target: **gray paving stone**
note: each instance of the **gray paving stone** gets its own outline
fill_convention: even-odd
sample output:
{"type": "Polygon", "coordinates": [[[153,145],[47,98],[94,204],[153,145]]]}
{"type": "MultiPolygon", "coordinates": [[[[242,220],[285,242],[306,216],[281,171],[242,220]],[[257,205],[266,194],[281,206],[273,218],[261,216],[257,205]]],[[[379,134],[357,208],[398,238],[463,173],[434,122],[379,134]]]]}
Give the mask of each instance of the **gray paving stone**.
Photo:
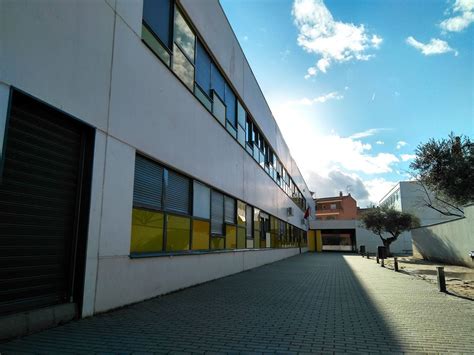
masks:
{"type": "Polygon", "coordinates": [[[128,307],[113,312],[74,322],[0,345],[0,354],[101,353],[175,353],[246,353],[251,354],[274,353],[426,353],[471,353],[474,348],[474,334],[472,323],[474,316],[474,302],[439,293],[435,286],[409,276],[378,267],[375,262],[352,255],[332,254],[305,254],[128,307]]]}

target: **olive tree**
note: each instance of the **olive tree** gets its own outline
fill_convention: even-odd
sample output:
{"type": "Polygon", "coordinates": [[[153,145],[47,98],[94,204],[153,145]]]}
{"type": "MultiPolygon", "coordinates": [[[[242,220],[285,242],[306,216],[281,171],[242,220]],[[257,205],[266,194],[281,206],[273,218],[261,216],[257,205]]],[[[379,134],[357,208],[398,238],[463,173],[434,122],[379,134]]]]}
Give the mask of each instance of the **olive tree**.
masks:
{"type": "Polygon", "coordinates": [[[366,229],[367,229],[379,236],[383,244],[387,250],[387,254],[390,255],[390,245],[397,240],[397,239],[403,232],[408,231],[419,226],[419,219],[415,216],[409,213],[399,211],[392,208],[381,207],[377,207],[363,214],[361,219],[366,229]]]}
{"type": "Polygon", "coordinates": [[[445,215],[463,217],[463,211],[461,206],[474,201],[474,145],[469,137],[463,135],[457,136],[452,133],[447,138],[438,140],[431,139],[426,143],[419,145],[416,150],[416,158],[410,165],[412,172],[416,179],[425,190],[426,194],[425,205],[445,215]],[[433,197],[428,191],[434,192],[433,197]]]}

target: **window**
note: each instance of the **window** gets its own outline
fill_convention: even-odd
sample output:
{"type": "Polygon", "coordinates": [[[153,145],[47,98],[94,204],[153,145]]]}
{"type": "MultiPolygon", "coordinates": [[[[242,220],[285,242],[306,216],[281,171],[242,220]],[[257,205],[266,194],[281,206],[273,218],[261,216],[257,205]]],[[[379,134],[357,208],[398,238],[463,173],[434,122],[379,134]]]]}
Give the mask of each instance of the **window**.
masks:
{"type": "Polygon", "coordinates": [[[237,230],[236,226],[230,225],[226,225],[226,235],[225,240],[226,238],[225,244],[225,248],[228,249],[236,249],[237,245],[237,230]]]}
{"type": "Polygon", "coordinates": [[[220,236],[223,234],[224,218],[224,195],[216,191],[212,190],[211,193],[211,234],[220,236]]]}
{"type": "Polygon", "coordinates": [[[333,204],[330,204],[330,209],[332,210],[336,210],[337,207],[335,203],[331,203],[333,204]]]}
{"type": "Polygon", "coordinates": [[[215,91],[219,96],[222,99],[226,98],[225,97],[225,81],[222,75],[219,70],[214,63],[211,63],[211,89],[215,91]]]}
{"type": "Polygon", "coordinates": [[[235,224],[236,215],[235,210],[235,200],[229,196],[225,196],[224,199],[224,209],[225,207],[224,214],[224,219],[225,223],[231,224],[235,224]]]}
{"type": "Polygon", "coordinates": [[[196,60],[195,64],[196,72],[196,82],[207,96],[211,96],[211,59],[201,42],[197,39],[196,46],[196,60]]]}
{"type": "Polygon", "coordinates": [[[159,165],[143,157],[137,155],[135,165],[134,191],[133,202],[134,206],[145,207],[155,209],[162,209],[163,185],[163,179],[164,169],[159,165]]]}
{"type": "Polygon", "coordinates": [[[193,215],[200,218],[209,219],[210,217],[210,188],[194,180],[193,187],[193,215]]]}
{"type": "Polygon", "coordinates": [[[168,171],[167,175],[166,198],[166,203],[165,205],[167,210],[184,214],[189,214],[190,200],[190,183],[189,179],[179,174],[172,171],[168,171]]]}
{"type": "Polygon", "coordinates": [[[163,248],[163,233],[164,217],[163,213],[159,212],[133,208],[132,213],[132,222],[131,243],[130,252],[160,252],[163,248]]]}
{"type": "Polygon", "coordinates": [[[195,36],[177,8],[175,8],[174,33],[173,60],[173,70],[176,74],[190,90],[194,90],[194,68],[195,46],[195,36]]]}
{"type": "Polygon", "coordinates": [[[144,0],[143,9],[142,39],[159,58],[165,62],[168,66],[170,65],[171,39],[170,23],[171,21],[172,5],[171,0],[153,1],[155,0],[144,0]]]}
{"type": "Polygon", "coordinates": [[[181,251],[190,249],[190,225],[191,220],[187,217],[179,216],[168,214],[167,217],[167,223],[166,246],[166,251],[181,251]]]}
{"type": "Polygon", "coordinates": [[[254,235],[254,247],[258,248],[260,245],[260,229],[261,231],[260,222],[260,210],[256,208],[253,208],[253,221],[254,231],[253,229],[254,235]]]}
{"type": "Polygon", "coordinates": [[[194,67],[191,63],[182,52],[176,45],[174,45],[173,56],[173,70],[175,73],[183,82],[189,89],[193,90],[194,80],[194,67]]]}
{"type": "Polygon", "coordinates": [[[236,102],[236,98],[234,93],[230,86],[226,83],[225,86],[225,102],[227,110],[226,113],[226,118],[232,127],[236,128],[237,125],[236,120],[236,109],[237,107],[236,102]]]}
{"type": "Polygon", "coordinates": [[[225,126],[226,118],[226,109],[225,105],[217,94],[217,92],[213,90],[213,98],[212,96],[213,102],[213,109],[212,111],[214,115],[221,124],[225,126]]]}
{"type": "Polygon", "coordinates": [[[248,205],[246,207],[246,247],[249,248],[253,248],[253,221],[253,214],[252,207],[248,205]]]}
{"type": "Polygon", "coordinates": [[[209,250],[210,223],[207,221],[197,220],[193,220],[192,243],[192,250],[209,250]]]}
{"type": "Polygon", "coordinates": [[[172,4],[171,0],[162,0],[158,1],[154,0],[144,0],[143,5],[143,20],[155,36],[160,39],[161,43],[169,49],[171,49],[171,45],[170,40],[171,36],[170,29],[171,28],[170,24],[172,8],[172,4]]]}

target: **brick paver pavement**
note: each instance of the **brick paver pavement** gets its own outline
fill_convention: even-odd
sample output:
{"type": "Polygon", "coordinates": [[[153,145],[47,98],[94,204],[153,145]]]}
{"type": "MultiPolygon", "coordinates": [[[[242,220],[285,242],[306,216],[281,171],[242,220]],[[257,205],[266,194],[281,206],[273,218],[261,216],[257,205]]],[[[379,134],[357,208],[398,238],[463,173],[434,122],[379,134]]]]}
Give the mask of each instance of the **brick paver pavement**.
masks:
{"type": "Polygon", "coordinates": [[[373,260],[367,260],[355,255],[329,254],[304,254],[242,273],[131,306],[123,309],[74,322],[0,345],[0,353],[100,353],[207,352],[286,353],[325,352],[329,353],[350,352],[354,353],[381,352],[440,353],[474,353],[474,302],[439,293],[432,284],[379,267],[373,260]]]}

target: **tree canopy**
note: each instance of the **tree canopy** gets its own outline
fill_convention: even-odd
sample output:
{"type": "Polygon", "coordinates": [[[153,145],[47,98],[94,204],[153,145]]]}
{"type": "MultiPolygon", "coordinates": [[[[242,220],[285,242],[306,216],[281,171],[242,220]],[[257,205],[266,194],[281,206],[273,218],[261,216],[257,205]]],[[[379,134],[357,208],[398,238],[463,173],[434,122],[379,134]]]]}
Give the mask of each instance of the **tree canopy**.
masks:
{"type": "Polygon", "coordinates": [[[399,211],[392,208],[382,207],[377,207],[363,214],[361,218],[365,228],[369,230],[380,237],[384,246],[389,250],[387,250],[390,254],[390,244],[397,240],[398,237],[404,232],[410,230],[419,226],[419,219],[415,216],[409,213],[399,211]],[[383,237],[386,233],[390,236],[383,237]]]}
{"type": "Polygon", "coordinates": [[[420,144],[416,150],[416,157],[410,166],[420,183],[427,187],[437,195],[439,200],[446,203],[461,206],[474,201],[474,145],[468,136],[456,136],[452,132],[448,138],[439,140],[431,139],[426,143],[420,144]]]}

